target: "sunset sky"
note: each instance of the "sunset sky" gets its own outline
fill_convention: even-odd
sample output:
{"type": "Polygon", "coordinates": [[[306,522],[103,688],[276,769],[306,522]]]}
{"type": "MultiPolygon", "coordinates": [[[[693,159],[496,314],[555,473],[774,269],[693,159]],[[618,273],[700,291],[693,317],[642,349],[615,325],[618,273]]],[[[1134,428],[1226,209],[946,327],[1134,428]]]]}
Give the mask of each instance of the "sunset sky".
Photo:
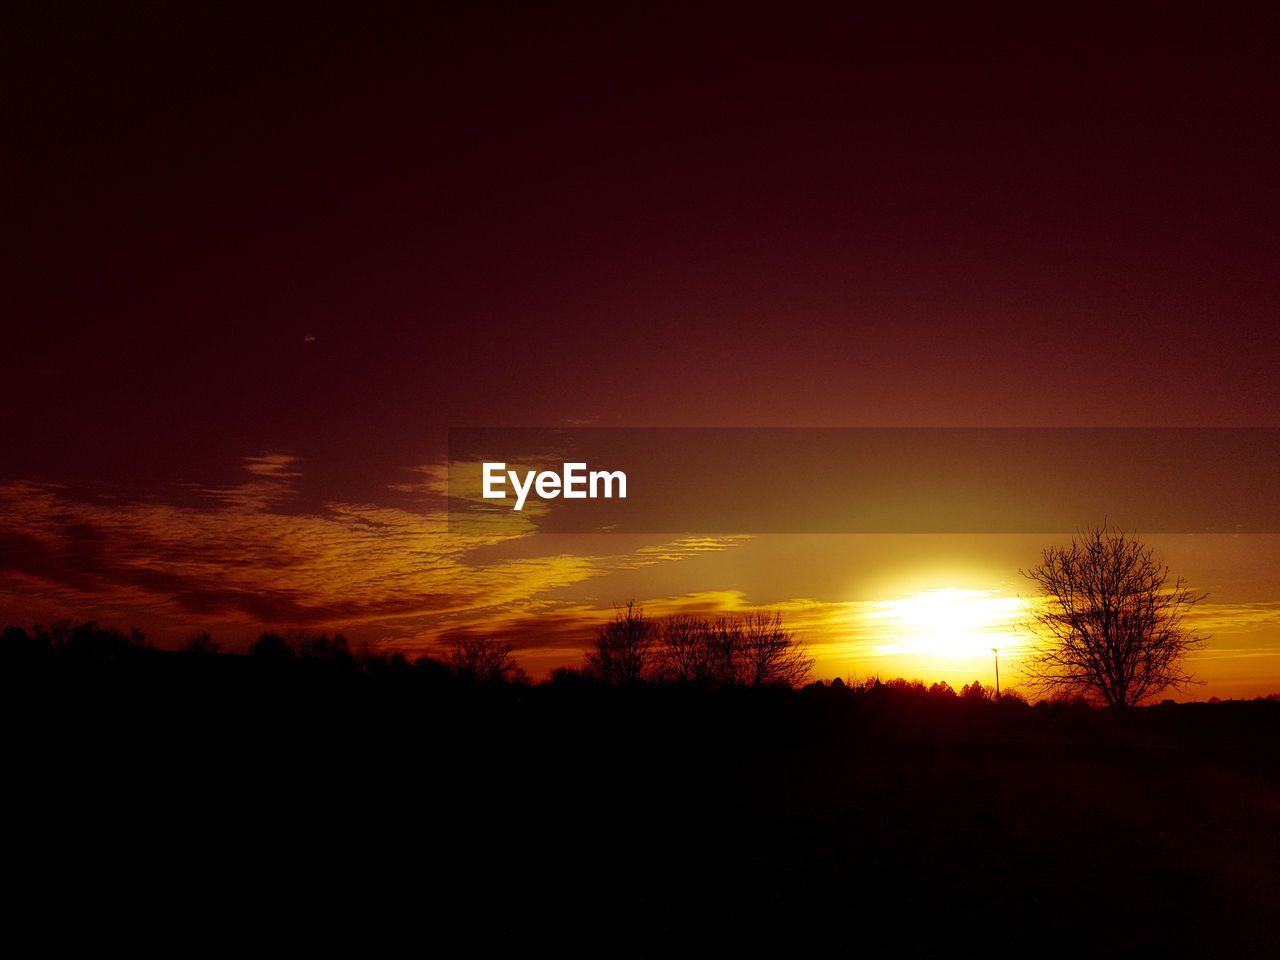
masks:
{"type": "MultiPolygon", "coordinates": [[[[651,614],[777,606],[818,657],[816,675],[992,682],[991,646],[1001,648],[1001,681],[1013,685],[1030,583],[1018,575],[1064,534],[540,534],[530,527],[464,535],[446,529],[447,432],[450,427],[1280,427],[1279,114],[1275,23],[1247,14],[1018,5],[890,12],[815,8],[510,6],[464,3],[405,14],[371,7],[29,5],[3,13],[6,235],[0,407],[0,621],[28,625],[67,618],[141,627],[161,647],[206,630],[238,650],[264,629],[340,630],[355,642],[425,653],[460,631],[508,638],[531,675],[573,663],[612,604],[635,599],[651,614]]],[[[1174,573],[1208,595],[1192,625],[1213,638],[1193,667],[1206,683],[1179,698],[1280,693],[1280,534],[1146,535],[1174,573]]]]}

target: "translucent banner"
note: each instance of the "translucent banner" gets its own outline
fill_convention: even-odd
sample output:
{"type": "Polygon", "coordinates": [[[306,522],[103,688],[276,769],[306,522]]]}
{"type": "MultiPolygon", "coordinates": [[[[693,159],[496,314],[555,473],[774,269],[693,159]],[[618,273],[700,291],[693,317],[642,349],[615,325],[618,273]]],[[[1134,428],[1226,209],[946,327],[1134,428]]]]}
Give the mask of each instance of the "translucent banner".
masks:
{"type": "Polygon", "coordinates": [[[449,522],[452,533],[501,535],[521,532],[670,534],[829,533],[1065,533],[1107,522],[1131,531],[1150,533],[1280,533],[1280,428],[454,428],[449,431],[449,522]]]}

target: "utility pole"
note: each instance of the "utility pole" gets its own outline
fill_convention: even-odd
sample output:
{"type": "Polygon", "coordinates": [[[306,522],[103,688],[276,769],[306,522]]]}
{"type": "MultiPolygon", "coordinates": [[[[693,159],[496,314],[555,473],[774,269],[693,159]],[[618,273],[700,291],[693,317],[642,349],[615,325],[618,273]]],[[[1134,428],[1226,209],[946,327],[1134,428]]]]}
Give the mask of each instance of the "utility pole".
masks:
{"type": "Polygon", "coordinates": [[[1000,698],[999,669],[998,666],[998,648],[991,648],[993,653],[995,656],[995,670],[996,692],[996,701],[998,702],[1000,698]]]}

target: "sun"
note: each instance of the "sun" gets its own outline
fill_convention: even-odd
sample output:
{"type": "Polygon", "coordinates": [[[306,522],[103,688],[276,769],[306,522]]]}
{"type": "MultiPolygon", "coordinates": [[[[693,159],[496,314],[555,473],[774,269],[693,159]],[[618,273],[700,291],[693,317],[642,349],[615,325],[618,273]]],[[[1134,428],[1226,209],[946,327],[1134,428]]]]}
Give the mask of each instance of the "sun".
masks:
{"type": "Polygon", "coordinates": [[[993,647],[1011,651],[1023,645],[1016,630],[1026,614],[1025,602],[1017,597],[1003,596],[992,590],[941,587],[914,591],[900,598],[874,603],[868,618],[882,639],[877,652],[881,654],[912,654],[954,658],[988,657],[993,647]]]}

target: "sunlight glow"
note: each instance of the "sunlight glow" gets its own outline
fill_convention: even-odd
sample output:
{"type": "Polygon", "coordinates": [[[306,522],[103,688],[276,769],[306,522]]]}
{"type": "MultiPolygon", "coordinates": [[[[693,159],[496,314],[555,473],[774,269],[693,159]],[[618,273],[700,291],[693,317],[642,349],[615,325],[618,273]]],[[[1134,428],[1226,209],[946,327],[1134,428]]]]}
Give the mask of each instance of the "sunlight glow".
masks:
{"type": "Polygon", "coordinates": [[[883,638],[876,651],[879,655],[910,654],[956,658],[990,657],[993,646],[1011,654],[1025,646],[1019,630],[1027,614],[1026,601],[1016,597],[1002,596],[993,590],[949,588],[932,588],[913,592],[899,599],[875,602],[865,615],[868,622],[883,638]]]}

